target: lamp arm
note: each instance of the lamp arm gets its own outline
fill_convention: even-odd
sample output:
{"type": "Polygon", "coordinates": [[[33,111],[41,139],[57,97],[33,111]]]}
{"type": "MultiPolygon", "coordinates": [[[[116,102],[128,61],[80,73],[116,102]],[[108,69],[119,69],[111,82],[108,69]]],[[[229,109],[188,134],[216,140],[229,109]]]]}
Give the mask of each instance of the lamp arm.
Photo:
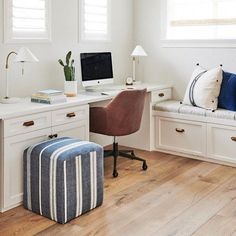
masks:
{"type": "Polygon", "coordinates": [[[6,58],[6,63],[5,67],[6,71],[6,94],[5,99],[9,99],[9,90],[8,79],[8,75],[9,61],[10,56],[13,54],[17,55],[17,53],[13,51],[9,53],[6,58]]]}
{"type": "Polygon", "coordinates": [[[13,51],[11,52],[7,55],[6,60],[5,68],[8,69],[9,67],[9,59],[12,54],[18,55],[17,54],[17,53],[13,51]]]}

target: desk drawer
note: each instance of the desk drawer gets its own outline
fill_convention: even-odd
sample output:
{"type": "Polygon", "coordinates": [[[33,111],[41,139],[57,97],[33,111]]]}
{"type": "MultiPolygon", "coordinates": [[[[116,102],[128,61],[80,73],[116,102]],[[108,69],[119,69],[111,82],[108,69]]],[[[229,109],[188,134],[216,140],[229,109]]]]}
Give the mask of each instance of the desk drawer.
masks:
{"type": "Polygon", "coordinates": [[[83,105],[85,106],[78,106],[65,109],[63,109],[55,111],[52,112],[52,125],[55,126],[68,123],[82,120],[87,119],[89,119],[89,106],[87,105],[83,105]]]}
{"type": "Polygon", "coordinates": [[[49,112],[44,112],[46,113],[41,113],[25,116],[20,117],[6,120],[4,120],[4,137],[8,137],[20,134],[23,134],[34,131],[50,127],[51,125],[51,113],[49,112]]]}
{"type": "Polygon", "coordinates": [[[151,96],[152,96],[151,100],[153,104],[154,103],[159,102],[171,99],[172,97],[172,89],[170,88],[161,90],[155,91],[153,91],[151,96]]]}
{"type": "Polygon", "coordinates": [[[206,124],[198,122],[192,122],[183,120],[169,119],[170,118],[156,117],[156,145],[158,149],[164,149],[188,154],[192,154],[200,156],[206,156],[206,124]]]}
{"type": "Polygon", "coordinates": [[[210,158],[217,159],[223,161],[227,161],[231,162],[236,163],[236,128],[231,126],[227,126],[212,124],[208,124],[207,132],[208,136],[207,141],[208,139],[208,155],[210,158]]]}

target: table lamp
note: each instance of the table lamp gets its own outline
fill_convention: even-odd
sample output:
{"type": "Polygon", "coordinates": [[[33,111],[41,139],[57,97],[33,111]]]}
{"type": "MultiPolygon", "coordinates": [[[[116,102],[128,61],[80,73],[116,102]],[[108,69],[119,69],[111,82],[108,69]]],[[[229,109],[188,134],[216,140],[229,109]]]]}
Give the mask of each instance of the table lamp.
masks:
{"type": "Polygon", "coordinates": [[[24,73],[24,69],[23,64],[26,62],[38,62],[38,60],[28,48],[24,47],[23,47],[19,49],[18,53],[13,51],[8,54],[6,58],[6,63],[5,67],[6,71],[6,95],[2,100],[1,102],[5,104],[9,104],[16,103],[20,101],[20,99],[15,97],[9,97],[9,86],[8,75],[9,63],[9,59],[11,55],[16,55],[15,59],[14,61],[18,63],[22,63],[22,76],[24,73]]]}
{"type": "Polygon", "coordinates": [[[146,57],[147,55],[147,54],[143,48],[141,47],[143,46],[137,45],[133,51],[131,55],[133,58],[133,81],[135,84],[136,80],[136,58],[142,57],[146,57]]]}

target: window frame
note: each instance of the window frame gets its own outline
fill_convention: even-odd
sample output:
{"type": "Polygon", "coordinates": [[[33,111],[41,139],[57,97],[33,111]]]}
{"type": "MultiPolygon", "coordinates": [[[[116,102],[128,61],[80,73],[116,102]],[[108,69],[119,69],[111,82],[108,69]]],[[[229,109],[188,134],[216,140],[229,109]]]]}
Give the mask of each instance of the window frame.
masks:
{"type": "Polygon", "coordinates": [[[84,1],[86,0],[78,0],[79,2],[79,20],[78,18],[79,24],[79,42],[84,43],[95,43],[93,42],[100,43],[107,43],[111,42],[112,38],[111,26],[112,16],[112,2],[111,0],[107,0],[108,5],[107,6],[108,10],[107,21],[108,19],[107,25],[108,23],[108,32],[106,38],[95,38],[97,37],[91,38],[86,38],[84,34],[84,10],[83,12],[84,6],[84,1]]]}
{"type": "Polygon", "coordinates": [[[167,0],[161,0],[161,37],[160,41],[162,47],[171,48],[236,48],[236,38],[234,39],[168,39],[166,38],[167,32],[167,10],[168,12],[167,5],[167,0]]]}
{"type": "Polygon", "coordinates": [[[19,38],[21,39],[13,38],[12,36],[12,32],[10,14],[10,7],[11,1],[7,0],[4,0],[4,6],[3,8],[4,12],[3,17],[4,15],[4,43],[7,44],[35,43],[48,43],[52,42],[52,35],[51,28],[52,30],[51,21],[52,23],[51,16],[52,15],[51,12],[52,7],[51,4],[51,0],[46,0],[46,11],[47,31],[47,37],[45,38],[19,38]]]}

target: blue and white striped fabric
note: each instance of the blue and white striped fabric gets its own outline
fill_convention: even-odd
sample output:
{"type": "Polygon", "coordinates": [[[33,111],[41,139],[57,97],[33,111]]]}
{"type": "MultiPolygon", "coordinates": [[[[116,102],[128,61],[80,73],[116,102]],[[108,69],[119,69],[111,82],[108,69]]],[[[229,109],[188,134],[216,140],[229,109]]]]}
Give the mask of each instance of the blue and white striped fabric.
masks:
{"type": "Polygon", "coordinates": [[[55,221],[63,224],[101,205],[103,201],[103,148],[95,143],[68,138],[59,138],[40,143],[25,150],[24,155],[24,207],[34,212],[49,218],[55,221]]]}

